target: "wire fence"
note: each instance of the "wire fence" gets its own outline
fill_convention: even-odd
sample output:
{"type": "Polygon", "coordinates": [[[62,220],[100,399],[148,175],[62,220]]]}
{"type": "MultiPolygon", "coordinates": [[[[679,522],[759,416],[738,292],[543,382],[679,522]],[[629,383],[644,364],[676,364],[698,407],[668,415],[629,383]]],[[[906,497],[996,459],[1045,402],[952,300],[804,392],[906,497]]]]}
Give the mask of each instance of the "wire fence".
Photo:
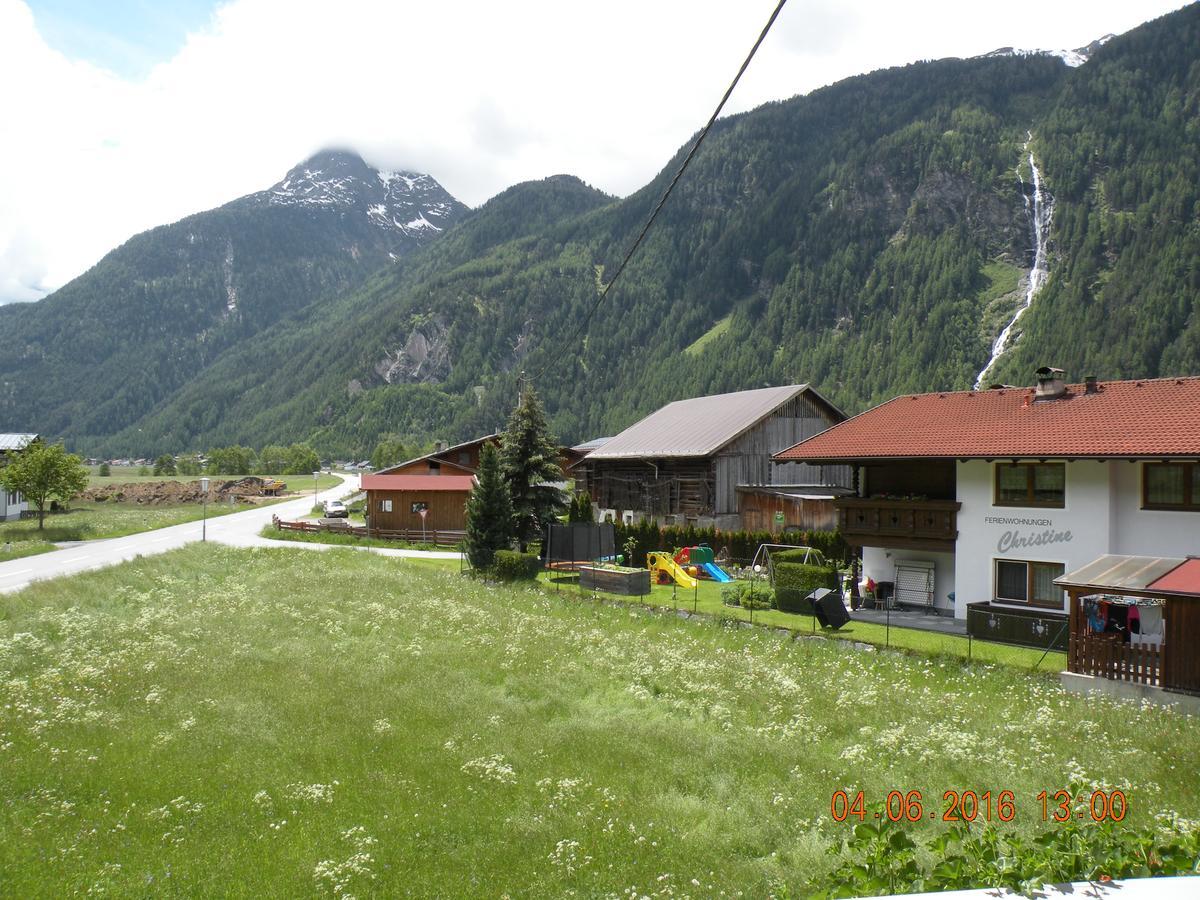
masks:
{"type": "Polygon", "coordinates": [[[855,647],[903,651],[975,662],[1003,664],[1048,673],[1065,668],[1069,620],[1062,614],[1000,609],[985,603],[968,606],[968,619],[954,618],[954,609],[904,606],[855,597],[844,572],[840,598],[850,620],[838,628],[825,627],[811,609],[794,612],[779,610],[773,603],[771,570],[759,560],[725,558],[716,561],[719,570],[732,580],[724,583],[704,577],[699,567],[689,585],[674,578],[659,578],[648,568],[625,573],[596,571],[547,570],[542,577],[557,591],[709,617],[726,624],[775,628],[794,637],[819,635],[852,643],[855,647]]]}

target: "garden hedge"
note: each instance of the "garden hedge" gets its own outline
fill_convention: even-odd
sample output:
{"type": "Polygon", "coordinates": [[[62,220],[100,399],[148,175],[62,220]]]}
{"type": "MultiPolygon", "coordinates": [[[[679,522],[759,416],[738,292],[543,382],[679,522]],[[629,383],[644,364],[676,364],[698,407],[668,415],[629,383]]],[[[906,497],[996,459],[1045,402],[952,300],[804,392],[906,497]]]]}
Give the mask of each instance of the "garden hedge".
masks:
{"type": "Polygon", "coordinates": [[[541,561],[538,555],[533,553],[524,553],[508,550],[496,550],[492,570],[493,574],[498,578],[505,581],[533,580],[541,569],[541,561]]]}
{"type": "Polygon", "coordinates": [[[837,589],[837,571],[829,567],[790,562],[784,562],[775,564],[775,601],[777,608],[784,612],[801,613],[810,611],[809,604],[804,600],[811,592],[819,588],[837,589]]]}

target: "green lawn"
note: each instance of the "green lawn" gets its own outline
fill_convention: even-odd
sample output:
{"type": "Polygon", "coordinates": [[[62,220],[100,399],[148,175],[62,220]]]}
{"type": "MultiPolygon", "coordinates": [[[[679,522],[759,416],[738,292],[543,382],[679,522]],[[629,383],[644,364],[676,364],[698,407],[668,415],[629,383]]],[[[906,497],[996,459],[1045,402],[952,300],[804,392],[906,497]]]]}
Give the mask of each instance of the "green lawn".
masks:
{"type": "MultiPolygon", "coordinates": [[[[0,523],[0,545],[9,540],[17,545],[23,542],[64,542],[118,537],[203,519],[205,512],[202,504],[180,504],[153,506],[128,503],[74,501],[66,512],[47,513],[44,529],[39,531],[37,519],[32,518],[0,523]]],[[[254,508],[252,504],[209,503],[206,514],[210,518],[254,508]]]]}
{"type": "MultiPolygon", "coordinates": [[[[1058,672],[1066,667],[1066,654],[981,641],[898,626],[888,627],[867,622],[853,621],[837,631],[815,628],[816,632],[832,639],[852,641],[916,652],[927,655],[945,655],[1045,672],[1058,672]]],[[[721,600],[721,584],[701,579],[695,591],[669,585],[652,585],[650,596],[634,597],[596,593],[611,599],[661,607],[675,607],[712,616],[786,628],[804,633],[814,632],[814,620],[811,615],[787,613],[776,610],[754,610],[725,606],[721,600]]],[[[578,579],[574,576],[544,573],[540,580],[552,590],[578,592],[578,579]]]]}
{"type": "Polygon", "coordinates": [[[26,557],[53,551],[57,549],[54,544],[40,540],[23,540],[18,542],[11,539],[5,539],[0,532],[0,562],[26,557]]]}
{"type": "MultiPolygon", "coordinates": [[[[261,537],[279,541],[324,544],[340,546],[385,548],[390,549],[410,549],[440,551],[446,551],[454,549],[431,544],[412,543],[374,538],[366,538],[351,534],[341,534],[334,532],[313,533],[278,530],[272,525],[266,525],[260,532],[261,537]]],[[[362,525],[361,521],[354,524],[362,525]]]]}
{"type": "Polygon", "coordinates": [[[891,789],[921,790],[934,811],[946,789],[1014,790],[1018,829],[1044,832],[1035,795],[1075,782],[1122,786],[1130,798],[1130,824],[1150,822],[1158,811],[1200,818],[1200,720],[1161,709],[1065,695],[1052,679],[1000,667],[857,649],[840,641],[803,640],[545,591],[475,583],[440,565],[345,551],[244,550],[198,545],[0,597],[0,884],[7,895],[334,896],[805,896],[807,885],[833,864],[826,851],[850,831],[829,818],[830,796],[841,787],[881,800],[891,789]]]}

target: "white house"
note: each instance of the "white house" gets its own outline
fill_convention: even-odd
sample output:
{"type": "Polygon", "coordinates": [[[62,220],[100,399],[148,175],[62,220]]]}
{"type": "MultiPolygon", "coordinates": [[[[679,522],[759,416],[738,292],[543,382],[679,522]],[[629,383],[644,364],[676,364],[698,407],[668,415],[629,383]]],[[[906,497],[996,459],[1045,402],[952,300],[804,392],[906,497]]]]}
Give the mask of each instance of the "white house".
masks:
{"type": "MultiPolygon", "coordinates": [[[[38,438],[37,434],[19,433],[0,433],[0,467],[7,464],[9,457],[23,450],[32,442],[38,438]]],[[[20,493],[8,491],[0,487],[0,521],[19,518],[27,508],[27,503],[20,493]]]]}
{"type": "Polygon", "coordinates": [[[840,529],[851,544],[862,547],[864,575],[894,587],[896,602],[929,606],[940,613],[966,619],[969,610],[1022,610],[1051,617],[1067,615],[1067,593],[1053,581],[1108,554],[1184,558],[1200,555],[1200,377],[1065,384],[1058,369],[1038,369],[1038,386],[899,396],[776,455],[776,460],[855,466],[856,496],[837,500],[840,529]]]}

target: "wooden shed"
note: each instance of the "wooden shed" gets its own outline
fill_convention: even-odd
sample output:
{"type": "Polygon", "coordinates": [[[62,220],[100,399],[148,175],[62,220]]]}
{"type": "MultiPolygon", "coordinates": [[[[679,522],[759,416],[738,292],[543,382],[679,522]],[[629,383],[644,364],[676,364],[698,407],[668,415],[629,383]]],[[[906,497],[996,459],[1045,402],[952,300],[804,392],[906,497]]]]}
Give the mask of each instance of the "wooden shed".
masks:
{"type": "Polygon", "coordinates": [[[800,384],[695,398],[669,403],[599,446],[575,466],[577,484],[585,485],[597,507],[623,518],[627,512],[676,523],[709,521],[720,528],[740,528],[738,489],[745,485],[800,484],[850,486],[850,467],[773,464],[770,456],[845,419],[844,414],[808,385],[800,384]]]}
{"type": "Polygon", "coordinates": [[[477,479],[471,475],[412,475],[376,474],[362,476],[362,487],[366,494],[368,515],[368,528],[373,531],[407,531],[416,533],[434,531],[465,531],[465,506],[477,479]],[[420,510],[425,510],[424,519],[420,510]]]}

